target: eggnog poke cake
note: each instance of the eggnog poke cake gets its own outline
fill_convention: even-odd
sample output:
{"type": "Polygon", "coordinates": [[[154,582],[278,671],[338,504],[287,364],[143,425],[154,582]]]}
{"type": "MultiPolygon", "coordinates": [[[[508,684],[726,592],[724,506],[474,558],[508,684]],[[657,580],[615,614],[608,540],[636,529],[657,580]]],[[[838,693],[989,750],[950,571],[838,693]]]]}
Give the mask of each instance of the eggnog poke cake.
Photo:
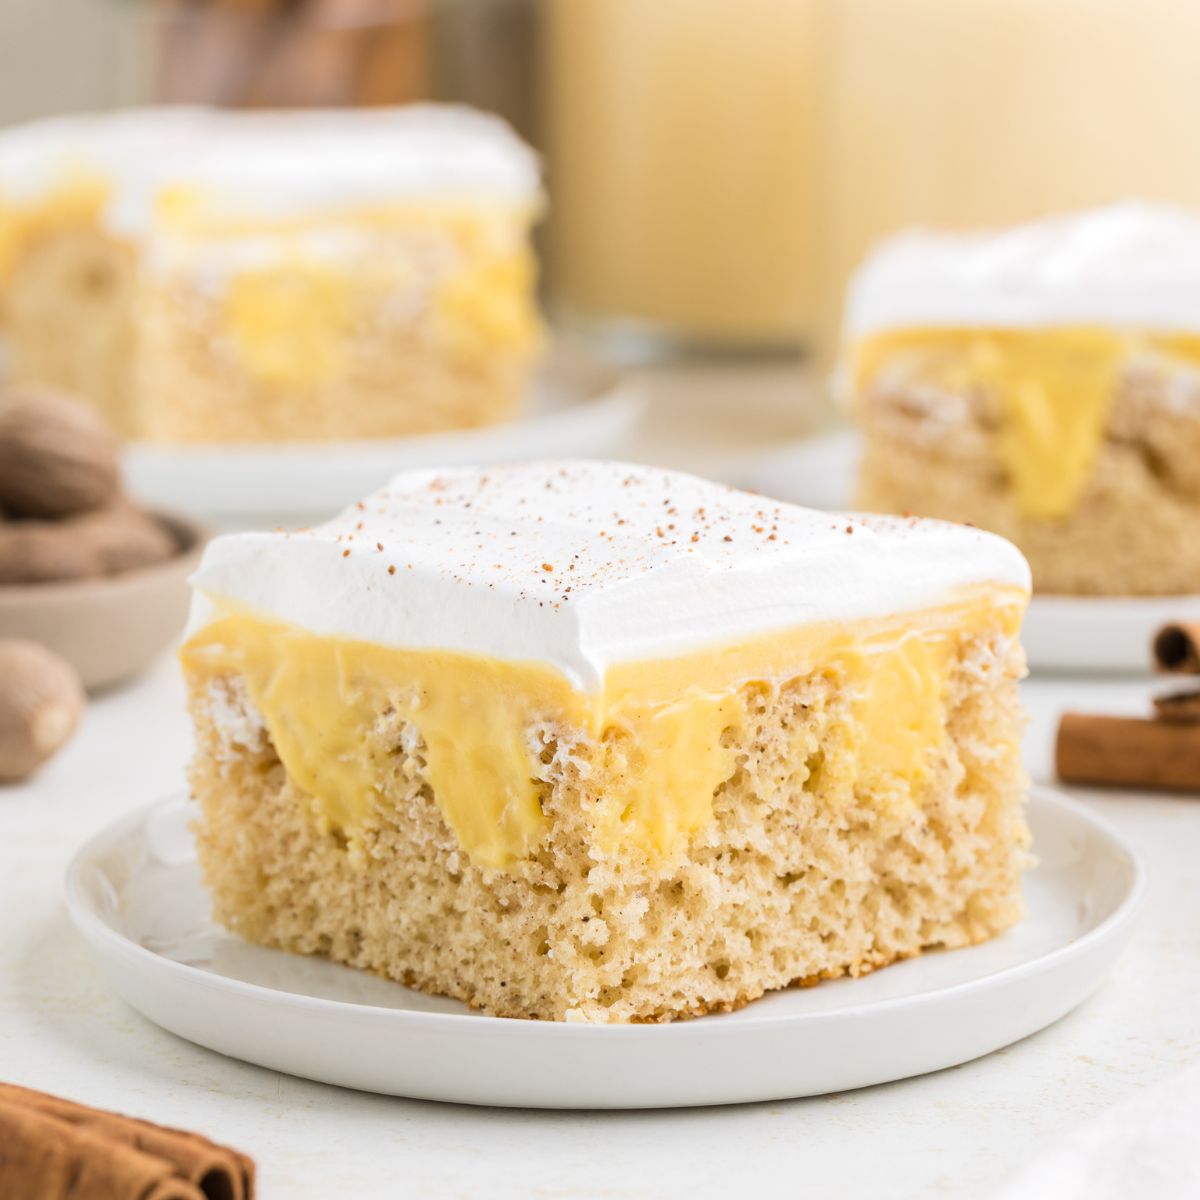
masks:
{"type": "Polygon", "coordinates": [[[992,534],[937,522],[819,514],[667,471],[615,463],[556,462],[405,474],[326,525],[294,533],[239,533],[214,540],[194,581],[197,599],[182,655],[198,741],[190,781],[200,808],[198,854],[218,920],[251,941],[345,962],[503,1016],[603,1022],[657,1021],[735,1008],[773,989],[867,971],[932,947],[960,947],[990,938],[1018,920],[1025,841],[1017,681],[1024,671],[1018,631],[1030,584],[1024,559],[992,534]]]}
{"type": "Polygon", "coordinates": [[[530,229],[542,206],[538,161],[501,120],[463,107],[422,105],[391,109],[252,112],[162,108],[54,118],[0,133],[0,320],[15,379],[67,387],[90,399],[128,436],[162,442],[345,440],[474,427],[507,419],[518,409],[540,339],[530,229]]]}
{"type": "Polygon", "coordinates": [[[866,447],[857,492],[859,506],[880,511],[909,512],[976,524],[1012,539],[1028,556],[1038,591],[1092,594],[1162,594],[1200,591],[1200,540],[1193,535],[1200,519],[1200,215],[1160,206],[1127,204],[991,234],[912,233],[887,242],[866,264],[851,285],[847,316],[847,376],[866,447]]]}

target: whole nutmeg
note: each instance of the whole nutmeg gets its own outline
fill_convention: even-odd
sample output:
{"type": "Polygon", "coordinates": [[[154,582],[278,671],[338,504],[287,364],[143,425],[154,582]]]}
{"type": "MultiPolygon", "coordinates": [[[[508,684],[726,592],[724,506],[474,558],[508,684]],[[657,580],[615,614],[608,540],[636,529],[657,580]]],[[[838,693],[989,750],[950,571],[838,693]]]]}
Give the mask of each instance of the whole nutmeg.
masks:
{"type": "Polygon", "coordinates": [[[13,782],[27,777],[60,748],[75,730],[85,705],[84,693],[77,674],[68,663],[39,644],[25,640],[0,640],[0,782],[13,782]]]}
{"type": "Polygon", "coordinates": [[[145,567],[167,560],[180,550],[175,538],[160,521],[126,500],[98,511],[84,514],[65,523],[72,529],[81,544],[90,550],[99,574],[112,575],[145,567]]]}
{"type": "Polygon", "coordinates": [[[10,516],[56,518],[92,510],[112,502],[119,490],[119,442],[113,433],[92,410],[52,390],[25,385],[11,389],[0,397],[0,508],[10,516]]]}
{"type": "Polygon", "coordinates": [[[74,522],[41,520],[8,521],[0,526],[0,584],[51,583],[85,579],[99,575],[99,560],[94,548],[72,533],[71,526],[74,522]]]}
{"type": "Polygon", "coordinates": [[[178,552],[178,546],[164,525],[125,500],[108,507],[57,521],[30,519],[0,523],[0,584],[36,584],[88,579],[122,573],[164,561],[178,552]]]}

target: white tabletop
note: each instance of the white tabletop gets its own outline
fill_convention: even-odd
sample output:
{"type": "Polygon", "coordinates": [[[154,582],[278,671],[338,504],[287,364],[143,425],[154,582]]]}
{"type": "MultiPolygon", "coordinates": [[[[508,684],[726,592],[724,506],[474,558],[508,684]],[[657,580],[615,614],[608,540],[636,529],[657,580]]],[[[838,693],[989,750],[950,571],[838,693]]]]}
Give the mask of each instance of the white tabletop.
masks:
{"type": "MultiPolygon", "coordinates": [[[[60,885],[69,856],[85,837],[128,809],[180,788],[190,739],[175,664],[169,656],[133,686],[93,700],[77,738],[32,782],[0,792],[0,1078],[204,1132],[248,1150],[260,1163],[265,1200],[336,1196],[606,1198],[738,1195],[752,1178],[771,1188],[827,1196],[979,1196],[1046,1140],[1167,1073],[1200,1053],[1200,875],[1194,867],[1200,839],[1200,801],[1089,795],[1087,800],[1123,831],[1149,864],[1152,886],[1140,929],[1113,977],[1091,1001],[1045,1032],[986,1059],[927,1077],[837,1096],[724,1109],[598,1114],[480,1110],[362,1095],[292,1078],[223,1058],[160,1031],[109,993],[65,914],[60,885]]],[[[1034,680],[1025,685],[1032,716],[1027,759],[1035,779],[1048,779],[1054,717],[1066,705],[1139,712],[1152,685],[1147,681],[1034,680]]]]}

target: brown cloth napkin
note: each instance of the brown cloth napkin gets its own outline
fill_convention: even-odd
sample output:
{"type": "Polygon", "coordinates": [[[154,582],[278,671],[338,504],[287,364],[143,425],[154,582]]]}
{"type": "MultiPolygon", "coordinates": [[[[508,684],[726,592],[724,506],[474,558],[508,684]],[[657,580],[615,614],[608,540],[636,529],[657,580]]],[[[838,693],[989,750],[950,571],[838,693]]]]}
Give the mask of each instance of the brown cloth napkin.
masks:
{"type": "Polygon", "coordinates": [[[0,1196],[23,1200],[255,1200],[255,1170],[253,1160],[237,1151],[212,1142],[200,1135],[89,1107],[15,1085],[0,1083],[0,1196]]]}

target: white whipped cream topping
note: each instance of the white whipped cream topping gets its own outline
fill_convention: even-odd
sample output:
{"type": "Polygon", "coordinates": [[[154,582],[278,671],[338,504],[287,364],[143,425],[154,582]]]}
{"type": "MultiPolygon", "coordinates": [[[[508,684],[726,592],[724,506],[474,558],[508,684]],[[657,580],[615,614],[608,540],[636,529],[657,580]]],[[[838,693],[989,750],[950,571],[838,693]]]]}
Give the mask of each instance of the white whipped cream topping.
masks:
{"type": "Polygon", "coordinates": [[[113,189],[105,217],[114,230],[131,235],[144,230],[164,189],[180,186],[198,189],[212,213],[251,218],[285,216],[402,199],[485,198],[533,205],[540,193],[538,160],[501,119],[460,106],[416,105],[395,108],[253,112],[181,107],[148,108],[46,119],[0,132],[0,201],[31,202],[80,171],[103,177],[113,189]]]}
{"type": "Polygon", "coordinates": [[[194,578],[193,631],[212,619],[215,601],[229,601],[314,632],[399,647],[444,649],[553,666],[583,690],[597,690],[608,667],[623,662],[662,658],[817,621],[850,620],[935,606],[966,584],[994,584],[1029,589],[1029,567],[1015,546],[994,535],[938,521],[851,517],[799,508],[674,472],[619,463],[563,461],[478,469],[407,472],[333,520],[310,531],[232,534],[212,541],[194,578]]]}
{"type": "Polygon", "coordinates": [[[1020,327],[1059,324],[1094,324],[1155,331],[1200,330],[1200,213],[1162,205],[1131,202],[991,232],[961,233],[912,231],[882,243],[850,281],[844,328],[849,339],[898,328],[991,326],[1020,327]]]}
{"type": "Polygon", "coordinates": [[[482,196],[517,203],[533,203],[539,195],[539,161],[500,118],[461,106],[415,105],[402,108],[251,113],[224,117],[213,136],[205,137],[185,159],[172,165],[170,184],[199,189],[209,212],[215,215],[272,217],[403,198],[440,199],[482,196]]]}
{"type": "Polygon", "coordinates": [[[166,163],[183,155],[216,119],[217,110],[182,106],[161,107],[50,117],[0,130],[0,202],[30,203],[78,174],[97,175],[110,182],[119,200],[147,194],[153,189],[166,163]]]}

